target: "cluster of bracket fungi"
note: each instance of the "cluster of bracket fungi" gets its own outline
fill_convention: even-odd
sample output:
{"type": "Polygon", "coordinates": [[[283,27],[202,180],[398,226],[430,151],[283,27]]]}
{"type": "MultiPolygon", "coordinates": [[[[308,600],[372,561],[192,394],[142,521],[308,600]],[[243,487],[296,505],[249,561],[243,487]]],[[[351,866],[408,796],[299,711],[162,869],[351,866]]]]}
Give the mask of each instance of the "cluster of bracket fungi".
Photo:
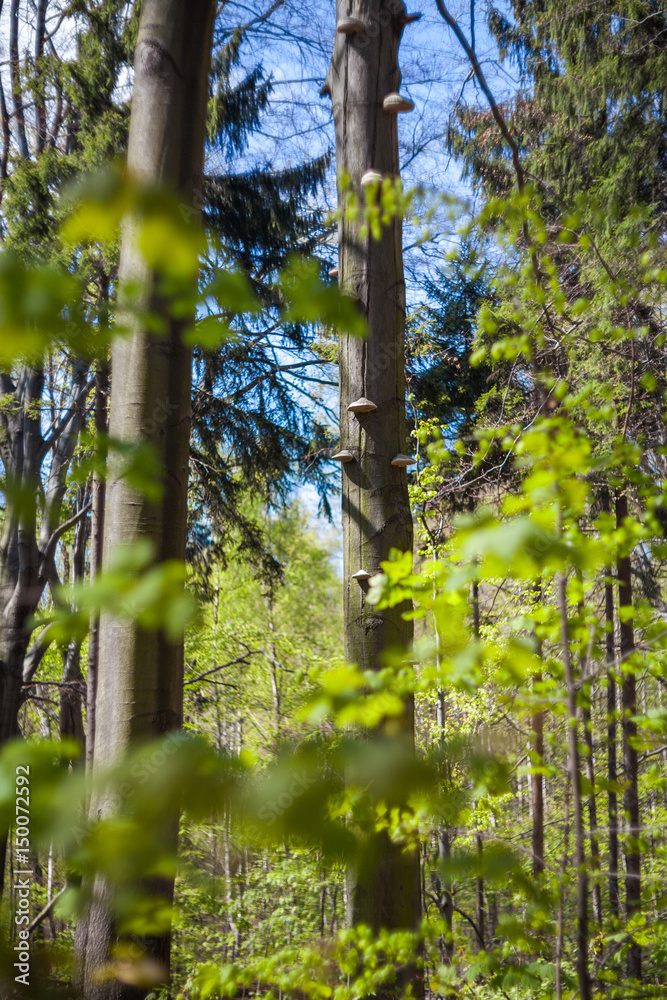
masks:
{"type": "MultiPolygon", "coordinates": [[[[414,103],[397,92],[392,92],[384,96],[382,106],[384,111],[389,114],[405,113],[414,110],[414,103]]],[[[338,21],[336,31],[340,34],[350,37],[366,32],[367,27],[363,20],[353,17],[345,17],[338,21]]],[[[364,414],[377,410],[377,405],[365,397],[361,397],[348,405],[348,412],[356,414],[364,414]]],[[[371,169],[365,172],[360,180],[362,189],[375,185],[381,185],[384,179],[381,172],[371,169]]],[[[392,466],[402,468],[416,464],[416,460],[410,456],[399,452],[391,461],[392,466]]],[[[332,456],[332,460],[345,464],[354,461],[355,455],[350,450],[341,450],[332,456]]],[[[361,583],[367,581],[372,576],[367,570],[361,569],[351,577],[361,583]]],[[[418,19],[419,15],[404,14],[401,19],[402,23],[406,24],[418,19]]],[[[329,277],[336,280],[339,276],[339,267],[334,267],[329,272],[329,277]]],[[[353,298],[359,298],[353,291],[341,291],[353,298]]],[[[322,92],[327,93],[326,86],[322,92]]]]}

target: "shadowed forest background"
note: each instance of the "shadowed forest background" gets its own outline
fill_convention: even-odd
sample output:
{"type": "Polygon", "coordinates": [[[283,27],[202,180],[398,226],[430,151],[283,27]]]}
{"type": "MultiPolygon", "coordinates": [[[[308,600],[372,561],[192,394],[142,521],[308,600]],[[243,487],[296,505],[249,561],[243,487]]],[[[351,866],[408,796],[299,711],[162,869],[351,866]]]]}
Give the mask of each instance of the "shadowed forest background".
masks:
{"type": "Polygon", "coordinates": [[[667,10],[655,0],[418,0],[275,1],[0,0],[0,997],[57,1000],[462,998],[522,1000],[667,997],[667,642],[666,563],[667,10]]]}

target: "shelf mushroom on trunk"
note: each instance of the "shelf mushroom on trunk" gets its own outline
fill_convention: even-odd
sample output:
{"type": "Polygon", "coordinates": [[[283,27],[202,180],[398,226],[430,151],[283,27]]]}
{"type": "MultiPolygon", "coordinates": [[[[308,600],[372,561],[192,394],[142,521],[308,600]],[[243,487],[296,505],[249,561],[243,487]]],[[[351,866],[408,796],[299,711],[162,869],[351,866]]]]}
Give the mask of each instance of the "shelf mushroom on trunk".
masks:
{"type": "Polygon", "coordinates": [[[414,103],[400,94],[396,92],[386,95],[383,101],[383,110],[388,113],[404,113],[414,111],[414,103]]]}
{"type": "Polygon", "coordinates": [[[363,396],[347,405],[347,411],[355,414],[372,412],[377,409],[377,405],[365,397],[363,396]]]}
{"type": "Polygon", "coordinates": [[[353,17],[343,17],[337,23],[337,33],[347,36],[351,36],[365,32],[366,28],[364,21],[353,17]]]}
{"type": "Polygon", "coordinates": [[[391,465],[395,467],[402,468],[416,464],[416,459],[408,455],[399,452],[391,461],[391,465]]]}

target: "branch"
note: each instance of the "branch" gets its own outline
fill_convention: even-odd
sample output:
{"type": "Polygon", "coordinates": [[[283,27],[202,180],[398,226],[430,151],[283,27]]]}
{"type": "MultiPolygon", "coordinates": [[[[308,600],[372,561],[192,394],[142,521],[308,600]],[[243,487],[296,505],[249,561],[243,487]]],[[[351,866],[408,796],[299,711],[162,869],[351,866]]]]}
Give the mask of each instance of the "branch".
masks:
{"type": "Polygon", "coordinates": [[[274,12],[285,4],[285,0],[275,0],[271,7],[263,14],[259,15],[247,24],[241,30],[246,31],[254,25],[266,22],[274,12]]]}
{"type": "Polygon", "coordinates": [[[284,365],[276,365],[241,388],[237,389],[230,395],[224,398],[221,402],[226,404],[231,402],[235,399],[251,390],[266,379],[271,377],[279,372],[303,368],[315,365],[323,366],[329,363],[323,360],[317,359],[316,360],[304,361],[296,363],[284,365]]]}
{"type": "Polygon", "coordinates": [[[45,562],[52,558],[58,541],[68,530],[79,522],[92,508],[92,502],[89,502],[64,523],[54,530],[46,546],[42,557],[45,562]]]}
{"type": "Polygon", "coordinates": [[[40,457],[44,457],[47,453],[57,442],[67,427],[69,423],[81,404],[95,384],[94,378],[86,381],[80,388],[76,395],[72,397],[68,406],[57,425],[54,419],[47,435],[43,440],[40,450],[40,457]]]}
{"type": "MultiPolygon", "coordinates": [[[[457,913],[470,923],[476,934],[483,948],[486,949],[486,943],[481,934],[477,924],[470,915],[456,906],[452,903],[452,910],[457,913]]],[[[423,893],[425,897],[432,901],[437,908],[441,911],[441,904],[435,895],[431,892],[425,889],[423,893]]]]}
{"type": "Polygon", "coordinates": [[[50,624],[44,628],[26,654],[23,667],[23,686],[27,686],[31,683],[44,655],[52,641],[49,637],[49,633],[52,629],[52,625],[50,624]]]}
{"type": "Polygon", "coordinates": [[[47,681],[42,680],[26,684],[24,681],[22,687],[29,687],[34,686],[45,687],[50,686],[58,688],[77,690],[84,694],[87,687],[86,681],[82,678],[81,679],[63,682],[47,681]]]}
{"type": "Polygon", "coordinates": [[[34,931],[51,912],[57,902],[70,886],[65,885],[49,902],[33,920],[29,925],[27,929],[29,936],[34,931]]]}
{"type": "Polygon", "coordinates": [[[475,932],[479,941],[484,949],[486,949],[486,944],[481,934],[477,924],[469,914],[452,904],[452,909],[466,920],[471,925],[475,932]]]}
{"type": "Polygon", "coordinates": [[[261,654],[262,650],[253,650],[233,660],[221,665],[215,667],[203,673],[192,679],[185,682],[183,686],[187,686],[192,685],[200,681],[218,671],[234,665],[242,663],[247,666],[247,657],[254,654],[261,654]]]}
{"type": "MultiPolygon", "coordinates": [[[[466,54],[476,77],[487,100],[494,119],[510,150],[519,193],[523,195],[525,187],[525,174],[521,161],[519,148],[492,93],[473,49],[466,39],[457,22],[450,14],[443,0],[435,0],[438,10],[457,38],[466,54]]],[[[530,259],[536,282],[543,287],[543,276],[536,248],[529,231],[528,223],[525,218],[522,224],[522,234],[530,255],[530,259]]],[[[554,325],[549,311],[545,304],[544,312],[550,331],[554,331],[554,325]]]]}
{"type": "Polygon", "coordinates": [[[443,18],[454,32],[458,40],[466,53],[476,77],[486,97],[493,116],[505,140],[510,148],[519,192],[523,193],[525,185],[525,176],[520,157],[519,148],[511,133],[486,81],[483,71],[472,48],[463,34],[457,22],[451,15],[442,0],[436,0],[437,7],[443,18]]]}

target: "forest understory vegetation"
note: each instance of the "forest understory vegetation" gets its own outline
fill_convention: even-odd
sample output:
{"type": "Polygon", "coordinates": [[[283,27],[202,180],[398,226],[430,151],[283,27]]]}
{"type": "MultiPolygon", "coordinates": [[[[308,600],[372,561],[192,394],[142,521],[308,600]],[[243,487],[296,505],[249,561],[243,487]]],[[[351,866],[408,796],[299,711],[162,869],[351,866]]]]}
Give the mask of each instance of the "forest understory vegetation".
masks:
{"type": "MultiPolygon", "coordinates": [[[[667,12],[655,0],[547,0],[421,5],[448,59],[462,58],[461,84],[446,91],[446,130],[405,94],[400,64],[417,20],[401,0],[341,0],[299,13],[284,4],[101,0],[10,2],[0,12],[8,56],[0,82],[0,997],[31,1000],[400,1000],[635,1000],[667,996],[667,547],[666,460],[667,12]],[[266,150],[281,85],[257,57],[270,44],[296,75],[303,71],[314,9],[331,19],[327,67],[319,63],[315,100],[332,104],[327,153],[304,137],[300,162],[271,163],[266,150]],[[471,198],[402,183],[411,111],[447,161],[458,164],[471,198]],[[511,93],[500,92],[501,72],[514,73],[511,93]]],[[[307,137],[306,88],[293,103],[307,137]]]]}

